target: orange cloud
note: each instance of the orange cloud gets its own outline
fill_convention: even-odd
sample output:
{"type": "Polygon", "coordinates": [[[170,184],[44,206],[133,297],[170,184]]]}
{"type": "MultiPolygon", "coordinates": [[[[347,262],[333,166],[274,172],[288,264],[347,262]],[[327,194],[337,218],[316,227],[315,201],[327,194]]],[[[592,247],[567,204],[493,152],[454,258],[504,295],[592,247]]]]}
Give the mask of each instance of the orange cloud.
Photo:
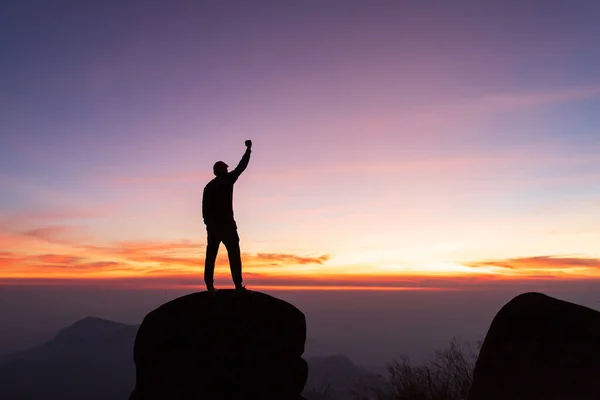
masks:
{"type": "Polygon", "coordinates": [[[138,273],[139,270],[130,266],[126,262],[110,261],[96,261],[83,257],[61,254],[21,254],[13,252],[4,252],[0,254],[0,264],[1,272],[0,277],[7,278],[61,278],[100,277],[107,275],[126,272],[130,274],[138,273]]]}
{"type": "Polygon", "coordinates": [[[18,248],[24,248],[29,249],[33,248],[50,247],[57,245],[61,247],[75,246],[82,241],[91,239],[91,233],[86,227],[69,225],[52,225],[30,229],[9,229],[8,232],[0,232],[0,245],[5,245],[4,247],[13,249],[18,248]]]}
{"type": "Polygon", "coordinates": [[[1,271],[6,271],[7,269],[20,264],[28,259],[28,257],[20,255],[10,252],[2,252],[0,255],[0,265],[1,271]]]}
{"type": "Polygon", "coordinates": [[[600,259],[596,258],[564,257],[545,255],[547,256],[542,256],[513,258],[502,260],[490,260],[467,263],[464,264],[475,268],[483,267],[501,270],[505,270],[507,274],[535,274],[541,272],[553,273],[561,275],[566,274],[596,275],[600,274],[600,259]]]}
{"type": "Polygon", "coordinates": [[[156,255],[149,254],[147,255],[141,255],[128,257],[128,260],[143,263],[154,263],[162,265],[179,266],[183,266],[196,267],[203,266],[203,258],[197,257],[175,257],[156,255]]]}
{"type": "MultiPolygon", "coordinates": [[[[106,246],[89,245],[65,247],[62,252],[53,253],[46,251],[40,252],[33,246],[19,252],[8,252],[0,253],[0,265],[5,266],[0,273],[0,277],[18,277],[45,278],[54,276],[59,277],[106,277],[127,275],[131,276],[151,274],[156,275],[170,275],[174,274],[193,275],[201,273],[204,263],[205,245],[199,242],[187,241],[168,242],[154,241],[129,241],[106,246]]],[[[330,258],[326,255],[310,257],[295,254],[265,253],[255,254],[243,253],[242,257],[245,271],[249,273],[262,267],[280,266],[285,267],[296,265],[321,264],[330,258]]],[[[217,275],[225,273],[229,268],[227,252],[223,248],[217,260],[217,275]]]]}
{"type": "Polygon", "coordinates": [[[67,226],[49,226],[47,227],[37,228],[24,232],[24,235],[33,237],[49,241],[59,240],[66,233],[70,232],[74,228],[67,226]]]}
{"type": "Polygon", "coordinates": [[[316,257],[304,257],[291,254],[269,253],[259,253],[254,256],[245,256],[248,258],[253,257],[255,262],[262,263],[269,263],[272,265],[278,265],[282,263],[295,264],[322,264],[331,258],[327,255],[324,255],[316,257]]]}
{"type": "MultiPolygon", "coordinates": [[[[86,246],[85,248],[101,254],[109,254],[129,261],[197,267],[203,265],[206,247],[204,243],[191,241],[169,242],[159,242],[155,241],[139,242],[122,242],[112,246],[86,246]]],[[[291,265],[322,264],[330,258],[327,254],[315,257],[310,257],[293,254],[271,253],[260,253],[256,254],[242,253],[242,257],[244,264],[249,266],[276,265],[286,264],[291,265]]],[[[217,260],[217,265],[223,265],[228,264],[228,257],[225,249],[222,245],[217,260]]]]}
{"type": "Polygon", "coordinates": [[[0,248],[13,250],[17,248],[25,248],[30,247],[34,245],[34,243],[39,243],[39,239],[35,237],[18,233],[0,232],[0,248]]]}
{"type": "Polygon", "coordinates": [[[201,245],[201,243],[189,241],[170,242],[148,241],[144,242],[140,241],[129,241],[118,243],[115,250],[124,254],[135,254],[160,251],[169,251],[187,249],[198,249],[201,245]]]}
{"type": "Polygon", "coordinates": [[[68,255],[58,254],[45,254],[41,255],[37,255],[34,259],[42,263],[57,264],[74,264],[80,261],[81,259],[80,257],[76,257],[68,255]]]}

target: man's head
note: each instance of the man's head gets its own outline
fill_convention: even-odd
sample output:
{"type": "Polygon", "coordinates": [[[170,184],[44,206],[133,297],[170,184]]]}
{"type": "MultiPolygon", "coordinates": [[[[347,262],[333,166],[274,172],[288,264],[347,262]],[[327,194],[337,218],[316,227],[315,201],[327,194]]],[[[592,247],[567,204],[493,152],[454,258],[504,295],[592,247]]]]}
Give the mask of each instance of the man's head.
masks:
{"type": "Polygon", "coordinates": [[[225,162],[221,161],[219,161],[214,164],[213,169],[214,175],[218,177],[218,176],[222,176],[228,173],[228,166],[225,162]]]}

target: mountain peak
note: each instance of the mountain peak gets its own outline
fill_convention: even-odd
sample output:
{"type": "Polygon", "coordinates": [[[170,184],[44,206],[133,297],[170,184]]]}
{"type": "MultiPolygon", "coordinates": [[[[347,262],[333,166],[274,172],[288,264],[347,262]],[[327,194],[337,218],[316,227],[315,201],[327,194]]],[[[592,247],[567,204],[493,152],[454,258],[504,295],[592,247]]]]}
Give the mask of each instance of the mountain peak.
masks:
{"type": "Polygon", "coordinates": [[[110,334],[131,326],[126,324],[89,316],[75,322],[71,325],[61,330],[56,337],[55,340],[87,340],[103,338],[110,334]]]}
{"type": "Polygon", "coordinates": [[[342,366],[347,368],[356,369],[360,369],[360,367],[355,364],[349,357],[341,353],[336,353],[338,354],[333,354],[325,356],[316,356],[310,357],[310,360],[315,363],[321,365],[331,365],[342,366]]]}

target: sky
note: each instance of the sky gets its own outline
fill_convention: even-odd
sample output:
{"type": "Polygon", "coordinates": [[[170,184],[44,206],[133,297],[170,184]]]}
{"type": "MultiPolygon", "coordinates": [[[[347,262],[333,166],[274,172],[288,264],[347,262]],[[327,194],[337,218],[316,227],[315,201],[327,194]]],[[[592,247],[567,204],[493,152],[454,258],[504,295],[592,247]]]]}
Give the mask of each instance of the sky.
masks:
{"type": "MultiPolygon", "coordinates": [[[[525,289],[547,284],[586,285],[600,278],[600,138],[599,3],[595,1],[352,1],[112,1],[95,2],[22,0],[0,4],[0,184],[0,291],[29,290],[29,294],[53,287],[73,288],[93,284],[125,290],[200,290],[206,238],[201,215],[202,188],[212,177],[212,164],[220,159],[235,167],[244,152],[246,138],[254,142],[250,165],[235,185],[234,201],[247,286],[263,291],[403,291],[416,292],[525,289]]],[[[217,287],[231,286],[226,253],[222,246],[217,265],[217,287]]]]}

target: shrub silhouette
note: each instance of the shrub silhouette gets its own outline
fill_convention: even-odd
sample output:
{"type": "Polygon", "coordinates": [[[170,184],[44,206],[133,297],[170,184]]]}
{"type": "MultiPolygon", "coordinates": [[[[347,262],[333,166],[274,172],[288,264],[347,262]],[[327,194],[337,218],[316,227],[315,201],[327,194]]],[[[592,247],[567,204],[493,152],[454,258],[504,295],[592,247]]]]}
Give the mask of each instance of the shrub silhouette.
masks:
{"type": "Polygon", "coordinates": [[[454,337],[447,348],[435,351],[434,359],[422,365],[413,365],[408,357],[404,356],[388,365],[387,372],[383,385],[379,387],[367,386],[362,386],[354,392],[353,400],[466,400],[473,380],[473,372],[478,352],[481,346],[481,341],[475,345],[471,343],[459,344],[454,337]]]}

